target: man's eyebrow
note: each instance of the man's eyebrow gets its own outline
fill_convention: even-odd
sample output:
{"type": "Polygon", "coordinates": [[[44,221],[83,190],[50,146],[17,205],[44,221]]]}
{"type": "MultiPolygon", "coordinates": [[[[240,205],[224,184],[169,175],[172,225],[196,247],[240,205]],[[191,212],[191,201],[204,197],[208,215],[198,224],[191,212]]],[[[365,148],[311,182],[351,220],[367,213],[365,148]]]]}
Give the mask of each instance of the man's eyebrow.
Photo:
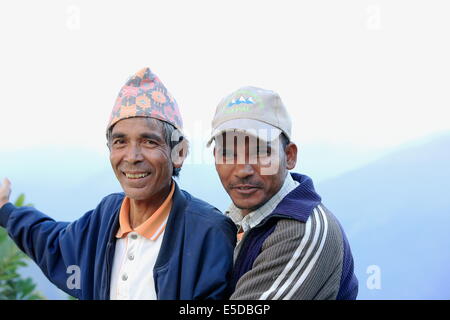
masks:
{"type": "Polygon", "coordinates": [[[147,132],[140,134],[140,137],[146,139],[150,139],[158,141],[164,141],[163,137],[161,137],[161,136],[154,133],[147,132]]]}
{"type": "Polygon", "coordinates": [[[122,138],[126,136],[125,134],[120,132],[116,132],[115,134],[114,132],[111,136],[111,139],[122,138]]]}
{"type": "MultiPolygon", "coordinates": [[[[142,133],[141,135],[140,133],[140,138],[157,140],[160,141],[164,140],[163,139],[161,136],[153,133],[142,133]]],[[[120,132],[116,132],[111,135],[112,140],[113,139],[118,138],[122,138],[128,136],[125,134],[120,132]]]]}

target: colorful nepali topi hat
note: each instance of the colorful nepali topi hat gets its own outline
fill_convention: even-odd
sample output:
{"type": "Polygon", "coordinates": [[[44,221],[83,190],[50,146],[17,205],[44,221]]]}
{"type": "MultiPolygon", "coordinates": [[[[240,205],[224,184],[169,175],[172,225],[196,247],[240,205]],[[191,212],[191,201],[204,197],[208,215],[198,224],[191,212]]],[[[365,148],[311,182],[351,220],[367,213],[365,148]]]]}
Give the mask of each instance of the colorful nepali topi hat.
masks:
{"type": "Polygon", "coordinates": [[[172,95],[168,92],[166,88],[157,76],[151,72],[150,68],[144,68],[131,77],[121,89],[119,93],[112,111],[107,127],[107,131],[120,120],[136,117],[148,117],[157,119],[171,124],[177,129],[182,131],[183,125],[182,120],[177,103],[172,95]]]}

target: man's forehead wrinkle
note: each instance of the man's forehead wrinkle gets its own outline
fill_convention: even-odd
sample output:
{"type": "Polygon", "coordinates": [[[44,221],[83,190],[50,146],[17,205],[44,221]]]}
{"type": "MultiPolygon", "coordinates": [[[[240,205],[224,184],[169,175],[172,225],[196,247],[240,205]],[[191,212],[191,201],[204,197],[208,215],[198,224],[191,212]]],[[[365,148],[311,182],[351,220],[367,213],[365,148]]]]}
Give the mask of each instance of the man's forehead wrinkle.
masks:
{"type": "MultiPolygon", "coordinates": [[[[145,121],[146,125],[145,129],[135,133],[141,138],[151,138],[160,140],[164,140],[164,136],[163,127],[157,120],[149,118],[141,118],[145,121]]],[[[130,136],[130,132],[118,124],[113,127],[112,132],[112,137],[126,137],[130,136]]],[[[132,124],[126,127],[131,128],[134,132],[138,124],[132,124]]]]}

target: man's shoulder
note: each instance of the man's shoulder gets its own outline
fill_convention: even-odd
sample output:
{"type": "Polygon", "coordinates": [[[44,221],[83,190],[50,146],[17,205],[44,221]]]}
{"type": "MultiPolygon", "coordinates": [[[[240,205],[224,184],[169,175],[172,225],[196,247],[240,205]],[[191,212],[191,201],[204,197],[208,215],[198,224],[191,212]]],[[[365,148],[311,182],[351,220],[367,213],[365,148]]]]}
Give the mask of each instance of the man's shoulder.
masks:
{"type": "Polygon", "coordinates": [[[321,203],[315,208],[317,212],[321,214],[322,218],[322,223],[325,227],[325,223],[329,234],[334,234],[331,236],[339,238],[339,242],[342,242],[344,235],[344,230],[337,217],[322,203],[321,203]]]}
{"type": "Polygon", "coordinates": [[[312,213],[306,221],[286,217],[278,219],[274,225],[271,233],[266,235],[267,237],[262,245],[259,259],[266,259],[270,260],[276,257],[280,258],[284,256],[286,261],[299,261],[303,260],[312,266],[330,262],[330,268],[342,262],[343,252],[343,241],[342,232],[339,224],[335,217],[321,203],[314,208],[312,213]]]}
{"type": "Polygon", "coordinates": [[[183,189],[182,191],[186,198],[187,204],[185,210],[185,215],[192,219],[199,220],[202,222],[213,225],[224,223],[232,223],[230,218],[226,216],[218,209],[212,205],[207,202],[192,195],[183,189]]]}
{"type": "Polygon", "coordinates": [[[306,221],[302,221],[297,219],[286,217],[277,219],[270,235],[267,239],[264,244],[265,247],[270,247],[280,242],[287,244],[288,242],[292,245],[305,245],[308,243],[313,243],[318,244],[323,240],[325,246],[342,247],[342,229],[336,217],[321,203],[314,208],[306,221]],[[328,241],[324,242],[326,238],[328,241]]]}
{"type": "Polygon", "coordinates": [[[120,206],[125,196],[124,192],[115,192],[117,193],[112,193],[104,197],[103,198],[100,203],[101,205],[106,206],[120,206]]]}
{"type": "Polygon", "coordinates": [[[97,206],[93,211],[97,214],[104,215],[111,215],[115,213],[120,207],[125,196],[126,195],[122,192],[116,192],[103,197],[97,206]]]}

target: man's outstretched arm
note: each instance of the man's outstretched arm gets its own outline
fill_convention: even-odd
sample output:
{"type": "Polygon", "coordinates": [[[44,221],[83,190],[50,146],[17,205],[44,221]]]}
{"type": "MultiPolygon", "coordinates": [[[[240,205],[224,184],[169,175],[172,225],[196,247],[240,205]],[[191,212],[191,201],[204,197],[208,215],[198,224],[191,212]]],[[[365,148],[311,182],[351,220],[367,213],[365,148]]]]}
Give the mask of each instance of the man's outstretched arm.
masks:
{"type": "Polygon", "coordinates": [[[92,211],[90,211],[81,218],[73,223],[65,222],[57,222],[41,212],[31,207],[17,207],[8,201],[11,191],[11,183],[5,178],[0,188],[0,226],[6,228],[9,235],[21,250],[31,258],[41,269],[48,278],[52,282],[63,291],[73,296],[78,297],[80,292],[77,288],[71,288],[67,281],[71,273],[70,266],[80,266],[80,258],[83,249],[81,245],[85,234],[92,211]]]}

